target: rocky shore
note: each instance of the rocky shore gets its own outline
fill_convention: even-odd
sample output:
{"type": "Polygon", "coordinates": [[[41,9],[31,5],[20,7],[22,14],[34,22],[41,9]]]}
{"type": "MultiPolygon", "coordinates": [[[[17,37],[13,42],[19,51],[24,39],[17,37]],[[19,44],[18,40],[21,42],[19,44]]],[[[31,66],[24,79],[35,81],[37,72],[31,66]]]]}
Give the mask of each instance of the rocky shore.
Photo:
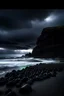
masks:
{"type": "Polygon", "coordinates": [[[64,65],[62,64],[38,64],[36,65],[27,67],[24,69],[15,71],[14,69],[13,71],[6,74],[5,77],[1,77],[0,80],[0,96],[21,96],[26,95],[27,96],[27,94],[31,94],[33,90],[32,86],[35,82],[39,81],[37,82],[42,81],[43,82],[45,80],[50,78],[50,80],[52,76],[53,77],[55,78],[58,73],[58,72],[62,72],[64,69],[64,65]]]}

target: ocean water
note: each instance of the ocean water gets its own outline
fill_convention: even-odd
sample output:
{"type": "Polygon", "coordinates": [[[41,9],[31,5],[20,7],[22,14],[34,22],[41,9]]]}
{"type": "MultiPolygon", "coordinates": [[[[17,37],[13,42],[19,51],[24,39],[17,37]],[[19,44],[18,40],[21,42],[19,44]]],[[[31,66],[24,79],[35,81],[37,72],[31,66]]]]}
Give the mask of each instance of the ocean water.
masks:
{"type": "Polygon", "coordinates": [[[27,68],[25,67],[32,65],[30,66],[41,63],[44,64],[45,63],[46,64],[50,63],[49,64],[53,63],[52,64],[58,63],[61,61],[54,59],[56,60],[49,58],[51,59],[44,59],[36,58],[32,58],[22,57],[22,54],[10,54],[12,55],[8,54],[4,57],[7,57],[4,59],[0,59],[0,77],[4,76],[7,72],[11,72],[13,70],[22,70],[23,68],[27,68]]]}

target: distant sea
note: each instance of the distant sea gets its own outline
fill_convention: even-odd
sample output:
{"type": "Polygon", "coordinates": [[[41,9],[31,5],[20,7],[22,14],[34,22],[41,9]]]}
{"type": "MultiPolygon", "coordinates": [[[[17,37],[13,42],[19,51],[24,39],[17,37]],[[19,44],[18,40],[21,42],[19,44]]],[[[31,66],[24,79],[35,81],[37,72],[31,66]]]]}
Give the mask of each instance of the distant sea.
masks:
{"type": "Polygon", "coordinates": [[[43,58],[43,59],[40,59],[40,58],[28,58],[28,57],[22,57],[22,55],[25,55],[25,54],[6,54],[4,55],[2,54],[2,55],[0,55],[0,57],[1,59],[0,59],[0,77],[5,75],[7,72],[11,72],[12,70],[22,70],[23,68],[26,68],[27,66],[30,66],[30,65],[35,65],[35,64],[38,64],[41,63],[44,64],[45,63],[45,64],[48,64],[49,63],[51,64],[51,63],[54,64],[54,63],[59,63],[60,61],[59,60],[55,60],[50,58],[50,59],[45,59],[43,58]],[[1,57],[2,57],[2,58],[1,57]],[[4,58],[5,57],[5,58],[4,58]]]}

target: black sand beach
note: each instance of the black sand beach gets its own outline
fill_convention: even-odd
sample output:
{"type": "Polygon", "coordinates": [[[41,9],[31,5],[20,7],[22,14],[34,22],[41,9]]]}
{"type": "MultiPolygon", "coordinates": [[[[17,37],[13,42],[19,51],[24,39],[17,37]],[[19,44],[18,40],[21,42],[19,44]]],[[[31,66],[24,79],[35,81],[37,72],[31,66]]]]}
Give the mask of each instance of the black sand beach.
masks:
{"type": "Polygon", "coordinates": [[[63,92],[64,86],[64,69],[63,71],[64,67],[64,64],[38,64],[31,67],[28,67],[20,71],[21,70],[16,71],[14,70],[10,73],[8,73],[7,76],[6,74],[4,78],[0,78],[0,96],[64,96],[64,90],[63,92]],[[52,72],[51,74],[49,73],[52,72]],[[23,88],[26,87],[25,89],[23,88]],[[19,72],[19,76],[18,74],[19,72]],[[33,75],[30,75],[31,74],[33,75]],[[22,87],[23,86],[25,87],[22,87]]]}
{"type": "Polygon", "coordinates": [[[38,82],[37,82],[33,85],[34,93],[30,95],[33,96],[64,96],[64,71],[59,73],[58,73],[56,77],[51,77],[51,78],[44,81],[38,82]]]}

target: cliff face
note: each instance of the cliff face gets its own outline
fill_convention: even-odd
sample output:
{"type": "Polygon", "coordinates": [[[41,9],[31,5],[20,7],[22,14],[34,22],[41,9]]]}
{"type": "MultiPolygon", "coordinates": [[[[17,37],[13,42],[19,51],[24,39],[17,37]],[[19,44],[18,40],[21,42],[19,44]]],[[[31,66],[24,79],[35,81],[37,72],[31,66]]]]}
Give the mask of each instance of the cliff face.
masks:
{"type": "Polygon", "coordinates": [[[54,58],[57,57],[64,57],[64,26],[59,26],[57,27],[52,27],[44,28],[41,34],[37,40],[36,45],[37,46],[33,49],[32,56],[35,57],[47,57],[45,58],[51,57],[49,58],[54,57],[54,58]]]}

